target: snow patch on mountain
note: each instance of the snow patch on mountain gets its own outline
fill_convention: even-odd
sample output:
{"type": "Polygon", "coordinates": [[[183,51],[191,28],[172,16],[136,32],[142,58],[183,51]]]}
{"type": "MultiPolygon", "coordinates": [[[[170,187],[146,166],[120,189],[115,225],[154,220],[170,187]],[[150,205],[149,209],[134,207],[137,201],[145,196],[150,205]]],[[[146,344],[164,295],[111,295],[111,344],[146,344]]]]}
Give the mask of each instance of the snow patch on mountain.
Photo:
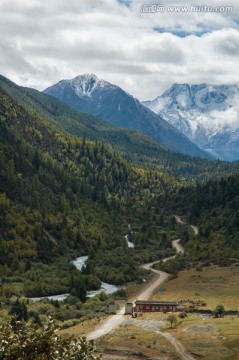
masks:
{"type": "Polygon", "coordinates": [[[74,90],[78,97],[91,97],[93,93],[96,89],[113,86],[111,84],[103,80],[98,78],[96,75],[92,74],[84,74],[76,77],[70,80],[63,80],[60,82],[60,86],[63,90],[67,84],[69,86],[74,90]]]}
{"type": "Polygon", "coordinates": [[[96,76],[91,74],[80,75],[70,80],[63,80],[56,84],[44,90],[44,93],[58,98],[64,101],[69,105],[83,112],[97,116],[101,119],[119,127],[126,128],[140,131],[154,138],[165,146],[175,151],[197,156],[212,158],[208,153],[201,150],[186,137],[171,125],[159,116],[142,105],[139,100],[135,98],[124,90],[117,86],[100,79],[96,76]]]}
{"type": "Polygon", "coordinates": [[[214,85],[202,84],[198,85],[180,84],[174,84],[172,87],[154,100],[143,102],[143,104],[174,126],[202,149],[206,150],[220,158],[231,161],[239,159],[239,145],[238,141],[239,133],[239,85],[214,85]]]}

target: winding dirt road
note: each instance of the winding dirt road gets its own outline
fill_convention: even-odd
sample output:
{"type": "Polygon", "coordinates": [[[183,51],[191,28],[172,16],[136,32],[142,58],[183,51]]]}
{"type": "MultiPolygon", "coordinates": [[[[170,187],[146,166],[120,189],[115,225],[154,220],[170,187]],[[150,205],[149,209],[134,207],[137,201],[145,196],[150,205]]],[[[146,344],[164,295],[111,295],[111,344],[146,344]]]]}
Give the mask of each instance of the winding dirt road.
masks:
{"type": "Polygon", "coordinates": [[[195,225],[190,225],[190,226],[193,230],[195,235],[196,235],[200,232],[199,231],[198,227],[194,226],[195,225]]]}
{"type": "MultiPolygon", "coordinates": [[[[144,287],[138,295],[137,298],[132,298],[128,301],[133,302],[137,300],[148,300],[153,295],[154,291],[162,285],[168,278],[171,274],[164,272],[155,269],[151,267],[162,260],[142,265],[143,269],[150,270],[156,275],[151,282],[144,287]]],[[[88,334],[87,339],[89,340],[96,339],[108,333],[119,326],[125,319],[124,314],[125,310],[123,306],[117,313],[116,315],[112,315],[95,330],[88,334]]],[[[172,246],[176,249],[177,253],[183,252],[183,248],[179,243],[180,239],[172,241],[172,246]]],[[[174,256],[163,259],[162,261],[165,262],[170,259],[172,259],[176,256],[174,256]]]]}
{"type": "Polygon", "coordinates": [[[174,247],[177,253],[182,253],[182,254],[184,253],[184,249],[182,245],[178,242],[180,242],[180,239],[175,239],[177,240],[173,240],[172,243],[173,249],[174,247]]]}
{"type": "MultiPolygon", "coordinates": [[[[168,273],[154,269],[153,265],[161,261],[165,262],[169,260],[169,259],[173,259],[176,255],[164,259],[150,263],[142,265],[142,269],[151,270],[155,275],[152,281],[143,288],[136,298],[131,298],[130,301],[134,302],[137,300],[149,300],[157,288],[158,288],[167,280],[170,275],[168,273]]],[[[95,330],[88,334],[87,339],[89,340],[93,340],[107,334],[111,331],[115,329],[122,324],[125,320],[124,312],[125,310],[123,306],[117,313],[116,315],[112,315],[95,330]]],[[[195,360],[191,355],[187,353],[182,344],[171,334],[159,331],[157,331],[160,335],[164,337],[174,346],[175,350],[179,356],[181,356],[183,360],[195,360]]],[[[184,249],[180,243],[180,239],[172,240],[172,245],[175,249],[177,254],[180,253],[184,253],[184,249]]],[[[177,222],[184,224],[184,223],[179,216],[175,216],[177,222]]],[[[191,226],[195,234],[198,234],[198,228],[194,226],[191,226]]]]}
{"type": "MultiPolygon", "coordinates": [[[[147,300],[153,295],[154,291],[164,283],[168,278],[171,274],[164,272],[155,269],[151,267],[162,260],[142,265],[143,269],[150,270],[156,275],[150,283],[145,286],[137,296],[137,298],[133,298],[129,299],[130,302],[134,302],[137,300],[147,300]]],[[[109,317],[106,321],[101,324],[99,328],[88,334],[87,339],[89,340],[96,339],[108,333],[119,326],[125,319],[124,314],[125,309],[123,306],[116,314],[109,317]]],[[[179,239],[172,241],[173,246],[175,247],[177,252],[177,247],[175,246],[180,246],[180,252],[183,248],[178,243],[179,239]]],[[[162,261],[166,261],[175,257],[174,256],[163,259],[162,261]]]]}
{"type": "MultiPolygon", "coordinates": [[[[194,232],[195,235],[198,235],[199,231],[199,228],[197,226],[191,225],[190,226],[194,232]]],[[[185,223],[181,218],[180,216],[176,215],[174,215],[175,218],[177,222],[181,224],[185,224],[185,223]]]]}

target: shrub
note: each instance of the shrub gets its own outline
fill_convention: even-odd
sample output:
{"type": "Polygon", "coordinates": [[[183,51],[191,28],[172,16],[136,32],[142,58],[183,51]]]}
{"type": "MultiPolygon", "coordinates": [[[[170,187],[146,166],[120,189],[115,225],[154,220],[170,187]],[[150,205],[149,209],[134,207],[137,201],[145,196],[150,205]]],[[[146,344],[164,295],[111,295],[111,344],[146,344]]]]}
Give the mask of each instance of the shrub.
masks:
{"type": "Polygon", "coordinates": [[[175,315],[171,314],[173,315],[169,315],[166,320],[170,323],[172,329],[173,324],[176,324],[177,323],[177,319],[175,315]]]}
{"type": "Polygon", "coordinates": [[[47,323],[42,330],[37,326],[31,329],[28,328],[23,324],[16,320],[16,318],[3,325],[0,326],[0,359],[9,360],[15,359],[22,360],[42,360],[46,359],[51,360],[99,360],[103,358],[94,355],[94,345],[92,341],[88,342],[85,337],[78,339],[74,337],[63,337],[56,334],[56,328],[51,317],[48,319],[47,323]]]}
{"type": "Polygon", "coordinates": [[[219,317],[223,317],[224,313],[225,313],[225,309],[223,305],[222,304],[218,304],[215,309],[214,312],[214,317],[218,318],[219,317]]]}

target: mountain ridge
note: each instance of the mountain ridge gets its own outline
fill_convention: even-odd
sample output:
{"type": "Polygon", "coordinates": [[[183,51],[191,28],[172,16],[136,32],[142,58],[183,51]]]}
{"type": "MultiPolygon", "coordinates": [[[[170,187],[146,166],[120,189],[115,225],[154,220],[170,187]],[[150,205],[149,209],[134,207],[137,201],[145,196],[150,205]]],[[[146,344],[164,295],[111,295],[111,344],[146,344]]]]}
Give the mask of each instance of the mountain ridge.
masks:
{"type": "Polygon", "coordinates": [[[30,107],[32,114],[36,116],[59,128],[75,136],[83,138],[87,140],[100,142],[105,144],[112,149],[117,152],[127,160],[136,164],[155,168],[164,173],[173,175],[177,179],[185,181],[204,181],[210,178],[217,178],[223,174],[230,174],[235,171],[238,172],[238,165],[219,161],[213,161],[201,158],[174,152],[161,145],[160,143],[141,132],[130,129],[123,129],[102,121],[91,115],[83,113],[69,106],[61,100],[30,88],[20,87],[6,78],[0,75],[0,86],[19,104],[28,111],[30,107]]]}
{"type": "Polygon", "coordinates": [[[143,104],[162,117],[184,134],[199,147],[211,153],[218,158],[229,161],[239,160],[239,85],[216,85],[203,83],[195,85],[183,84],[174,84],[161,95],[150,101],[143,102],[143,104]]]}
{"type": "Polygon", "coordinates": [[[44,90],[43,93],[56,97],[64,101],[69,105],[81,111],[97,116],[101,119],[115,125],[125,128],[129,128],[141,131],[160,142],[163,145],[174,151],[196,156],[204,157],[209,159],[213,158],[210,154],[200,149],[165,120],[158,116],[141,104],[139,100],[135,98],[119,87],[103,80],[101,80],[95,75],[83,74],[85,75],[79,75],[73,79],[69,80],[62,80],[56,84],[44,90]]]}

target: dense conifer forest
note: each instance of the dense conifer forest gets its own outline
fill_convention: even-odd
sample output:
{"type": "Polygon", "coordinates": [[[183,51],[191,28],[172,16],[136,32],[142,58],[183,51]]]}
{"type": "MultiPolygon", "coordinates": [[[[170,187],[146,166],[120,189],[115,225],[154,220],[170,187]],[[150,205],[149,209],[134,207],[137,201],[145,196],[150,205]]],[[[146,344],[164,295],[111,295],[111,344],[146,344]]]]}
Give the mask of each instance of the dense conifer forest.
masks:
{"type": "Polygon", "coordinates": [[[239,240],[239,215],[238,211],[239,199],[239,175],[224,177],[216,181],[210,181],[203,185],[199,184],[191,188],[181,188],[176,199],[177,206],[183,214],[187,216],[189,222],[199,225],[199,236],[201,240],[194,240],[186,241],[191,253],[196,256],[206,259],[216,260],[218,259],[223,260],[230,258],[238,258],[239,240]]]}

